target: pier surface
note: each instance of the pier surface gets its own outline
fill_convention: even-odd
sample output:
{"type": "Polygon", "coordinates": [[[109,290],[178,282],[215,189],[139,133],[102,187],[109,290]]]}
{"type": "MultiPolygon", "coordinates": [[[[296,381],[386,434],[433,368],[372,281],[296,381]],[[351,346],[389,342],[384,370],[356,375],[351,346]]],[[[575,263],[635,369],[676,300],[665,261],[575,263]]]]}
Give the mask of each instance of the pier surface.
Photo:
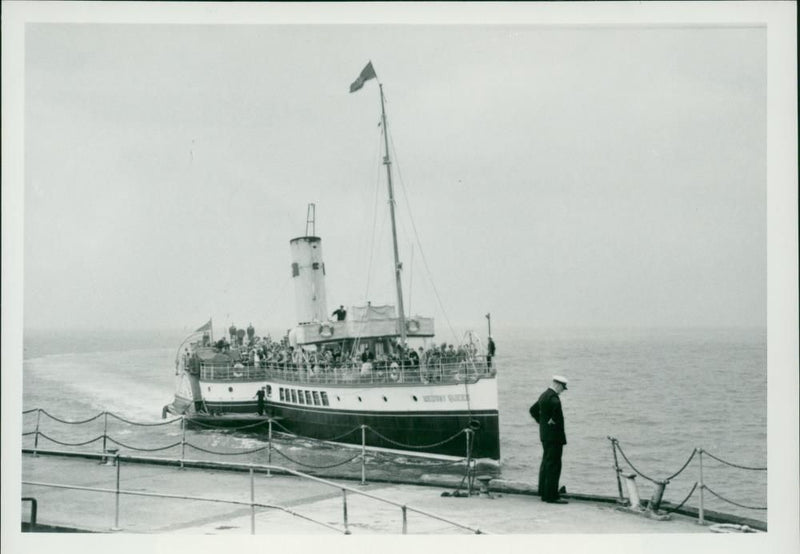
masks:
{"type": "MultiPolygon", "coordinates": [[[[122,491],[203,498],[209,500],[154,497],[120,494],[118,513],[116,493],[117,467],[87,458],[24,454],[22,461],[22,496],[37,499],[37,524],[91,532],[109,532],[187,534],[271,534],[332,534],[345,532],[342,488],[290,475],[255,473],[253,477],[254,502],[276,507],[256,507],[254,517],[251,511],[251,477],[249,472],[136,463],[120,464],[120,487],[122,491]],[[44,483],[103,489],[111,492],[66,489],[27,483],[44,483]],[[242,504],[221,503],[217,500],[237,501],[242,504]]],[[[675,513],[665,522],[618,510],[614,504],[572,498],[567,505],[548,504],[529,494],[496,493],[463,497],[441,495],[454,489],[441,486],[377,483],[361,485],[358,481],[334,480],[339,486],[354,489],[408,506],[406,531],[410,534],[462,534],[474,532],[441,520],[414,512],[412,507],[490,534],[585,533],[703,533],[709,531],[695,520],[675,513]]],[[[403,532],[403,516],[401,507],[348,491],[346,495],[348,529],[351,534],[398,534],[403,532]]],[[[23,505],[23,520],[28,520],[28,511],[23,505]]]]}

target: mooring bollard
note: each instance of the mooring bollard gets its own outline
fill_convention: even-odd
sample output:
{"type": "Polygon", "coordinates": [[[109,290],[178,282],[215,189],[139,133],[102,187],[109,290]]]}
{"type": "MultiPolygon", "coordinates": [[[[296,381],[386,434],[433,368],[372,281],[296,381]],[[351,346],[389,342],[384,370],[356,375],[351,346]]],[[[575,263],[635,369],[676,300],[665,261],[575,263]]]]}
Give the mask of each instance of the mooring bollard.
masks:
{"type": "Polygon", "coordinates": [[[626,479],[625,480],[626,486],[628,492],[630,507],[634,509],[641,509],[641,501],[638,490],[637,484],[635,480],[636,474],[631,473],[629,474],[622,474],[622,478],[626,479]]]}
{"type": "Polygon", "coordinates": [[[366,443],[365,439],[366,431],[366,425],[361,425],[362,442],[361,465],[361,485],[365,485],[366,457],[366,443]]]}
{"type": "Polygon", "coordinates": [[[700,503],[698,513],[699,518],[697,523],[704,526],[704,489],[705,487],[703,479],[703,448],[698,449],[699,459],[699,470],[700,474],[699,479],[700,499],[700,503]]]}
{"type": "Polygon", "coordinates": [[[655,483],[655,490],[651,499],[648,505],[648,509],[650,512],[657,513],[659,509],[667,483],[667,481],[659,481],[655,483]]]}

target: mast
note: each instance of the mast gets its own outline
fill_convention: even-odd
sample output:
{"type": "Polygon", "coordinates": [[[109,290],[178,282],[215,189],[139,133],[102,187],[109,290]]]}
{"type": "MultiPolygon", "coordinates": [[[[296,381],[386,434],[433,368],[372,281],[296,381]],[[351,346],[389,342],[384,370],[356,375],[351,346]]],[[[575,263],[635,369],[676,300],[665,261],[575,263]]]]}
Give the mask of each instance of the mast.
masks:
{"type": "Polygon", "coordinates": [[[383,133],[385,146],[385,155],[383,159],[383,163],[386,167],[390,211],[393,243],[397,297],[399,317],[401,344],[405,347],[407,338],[401,279],[402,264],[399,259],[396,228],[395,211],[395,205],[391,172],[391,163],[389,154],[388,139],[388,132],[384,101],[384,97],[382,84],[379,83],[381,101],[383,133]]]}

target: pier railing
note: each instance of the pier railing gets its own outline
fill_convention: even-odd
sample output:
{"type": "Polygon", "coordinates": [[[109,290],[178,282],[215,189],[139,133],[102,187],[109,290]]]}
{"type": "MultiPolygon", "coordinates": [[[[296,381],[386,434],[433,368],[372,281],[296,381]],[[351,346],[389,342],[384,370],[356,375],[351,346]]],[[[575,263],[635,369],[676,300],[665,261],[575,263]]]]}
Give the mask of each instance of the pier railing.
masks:
{"type": "MultiPolygon", "coordinates": [[[[243,464],[220,462],[213,462],[214,469],[247,471],[249,478],[249,501],[156,492],[137,489],[122,489],[122,471],[123,463],[156,463],[163,464],[167,462],[183,467],[192,466],[208,468],[210,464],[208,461],[157,458],[129,455],[121,455],[116,450],[112,455],[87,452],[40,450],[39,454],[79,456],[90,459],[98,459],[116,467],[115,487],[112,489],[77,485],[65,483],[52,483],[23,480],[21,484],[32,487],[40,487],[114,494],[115,498],[114,523],[110,530],[123,531],[120,519],[120,504],[122,496],[138,496],[159,499],[171,499],[250,506],[250,534],[256,534],[256,510],[278,510],[344,534],[351,534],[348,512],[348,494],[369,498],[378,502],[399,508],[401,519],[401,534],[408,534],[408,513],[410,512],[446,523],[458,529],[468,531],[474,534],[486,534],[486,532],[445,517],[381,496],[285,467],[262,464],[243,464]],[[274,473],[288,475],[340,490],[342,494],[342,527],[337,526],[281,505],[256,501],[255,473],[270,475],[274,473]]],[[[28,449],[23,449],[24,453],[38,454],[28,449]]],[[[142,483],[137,480],[137,488],[142,483]]]]}
{"type": "Polygon", "coordinates": [[[768,467],[742,465],[725,460],[701,448],[694,448],[683,465],[678,470],[667,477],[655,478],[645,474],[633,464],[620,445],[618,439],[608,436],[611,442],[620,503],[628,504],[635,509],[641,509],[652,515],[658,515],[660,506],[665,488],[672,480],[689,468],[692,461],[697,457],[698,461],[698,474],[699,480],[695,482],[687,496],[675,507],[665,511],[665,516],[681,509],[697,490],[699,491],[698,524],[706,524],[705,490],[721,501],[740,508],[761,511],[766,511],[768,506],[753,506],[731,500],[712,490],[705,482],[703,455],[707,456],[726,466],[748,471],[766,472],[768,467]],[[655,485],[655,492],[649,502],[643,502],[640,498],[634,478],[639,476],[655,485]],[[618,453],[634,473],[626,473],[619,465],[618,453]],[[624,497],[622,483],[624,479],[629,498],[624,497]]]}
{"type": "Polygon", "coordinates": [[[431,383],[436,384],[473,383],[482,378],[493,377],[497,371],[484,359],[475,359],[460,362],[413,365],[393,365],[378,361],[366,364],[353,364],[342,366],[320,366],[309,364],[301,364],[274,362],[263,362],[259,364],[239,364],[204,362],[199,364],[200,378],[204,381],[259,381],[270,380],[316,384],[350,384],[354,385],[375,384],[431,383]]]}
{"type": "Polygon", "coordinates": [[[155,422],[136,422],[106,411],[82,420],[67,420],[53,415],[40,407],[22,412],[30,418],[35,414],[34,429],[22,432],[23,437],[33,437],[31,452],[35,455],[41,450],[40,443],[47,443],[70,448],[83,448],[91,444],[99,446],[101,455],[113,455],[122,449],[134,452],[151,453],[180,450],[179,463],[186,459],[187,449],[217,457],[234,457],[266,455],[268,465],[272,464],[274,454],[293,464],[307,469],[328,470],[356,462],[360,464],[361,484],[366,484],[368,461],[368,449],[374,455],[375,450],[367,446],[367,434],[371,433],[388,444],[398,449],[423,451],[435,448],[452,441],[464,441],[464,458],[428,460],[427,463],[437,465],[464,466],[465,478],[461,481],[471,495],[475,476],[475,461],[472,454],[474,445],[475,430],[469,426],[440,441],[429,444],[406,444],[390,439],[368,425],[362,424],[336,436],[323,439],[312,439],[294,434],[277,419],[265,415],[257,421],[236,426],[220,426],[200,421],[194,421],[182,415],[171,419],[155,422]],[[339,444],[348,448],[360,448],[350,456],[327,463],[314,463],[288,454],[289,448],[280,447],[286,441],[301,438],[305,441],[321,443],[335,442],[355,433],[360,433],[360,445],[339,444]],[[225,450],[213,449],[191,441],[189,425],[190,421],[192,426],[202,429],[192,437],[201,437],[204,430],[214,429],[230,431],[266,431],[266,444],[255,448],[225,450]],[[180,438],[175,436],[175,430],[160,434],[174,439],[167,444],[155,445],[132,444],[132,439],[120,440],[120,436],[130,435],[127,431],[116,435],[111,432],[112,422],[133,427],[179,427],[180,438]],[[48,421],[75,428],[90,427],[98,434],[77,440],[54,436],[48,427],[48,421]]]}

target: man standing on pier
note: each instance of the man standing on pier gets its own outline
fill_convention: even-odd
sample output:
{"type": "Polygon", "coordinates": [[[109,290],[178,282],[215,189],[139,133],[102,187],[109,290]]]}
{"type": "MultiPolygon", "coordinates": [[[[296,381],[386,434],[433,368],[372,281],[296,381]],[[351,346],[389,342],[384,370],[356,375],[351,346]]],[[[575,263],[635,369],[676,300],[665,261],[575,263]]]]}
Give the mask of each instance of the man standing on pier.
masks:
{"type": "Polygon", "coordinates": [[[538,487],[538,493],[542,500],[549,503],[565,504],[569,502],[560,498],[558,485],[562,466],[561,462],[563,447],[566,443],[563,413],[559,396],[567,387],[567,380],[564,376],[555,375],[550,387],[542,393],[537,401],[530,407],[529,412],[539,425],[540,440],[543,448],[543,453],[539,472],[538,487]]]}

